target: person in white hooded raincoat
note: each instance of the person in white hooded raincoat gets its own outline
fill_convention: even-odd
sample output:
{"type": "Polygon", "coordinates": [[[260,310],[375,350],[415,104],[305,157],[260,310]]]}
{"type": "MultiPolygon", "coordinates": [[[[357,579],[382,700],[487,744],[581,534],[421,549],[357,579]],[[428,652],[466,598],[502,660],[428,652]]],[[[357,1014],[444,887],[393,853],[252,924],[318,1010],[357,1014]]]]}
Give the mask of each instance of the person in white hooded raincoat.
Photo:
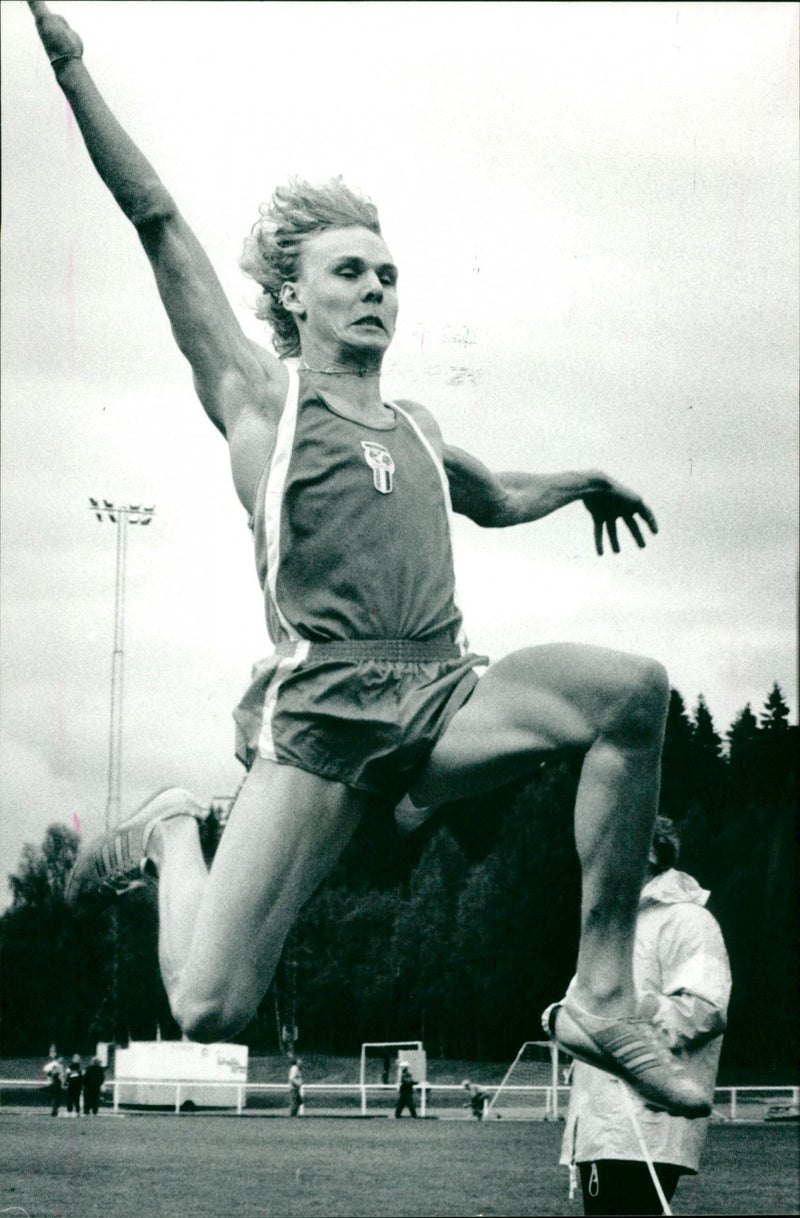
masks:
{"type": "MultiPolygon", "coordinates": [[[[729,961],[720,927],[714,917],[705,907],[710,895],[692,876],[675,869],[679,843],[673,822],[659,816],[649,857],[648,875],[642,891],[635,936],[634,977],[640,1000],[649,995],[658,1004],[655,1019],[670,1046],[713,1100],[731,986],[729,961]]],[[[668,1202],[673,1196],[681,1174],[698,1172],[710,1118],[688,1119],[654,1109],[616,1077],[578,1060],[573,1063],[571,1093],[560,1162],[579,1171],[586,1214],[659,1214],[662,1208],[631,1117],[632,1111],[668,1202]]]]}

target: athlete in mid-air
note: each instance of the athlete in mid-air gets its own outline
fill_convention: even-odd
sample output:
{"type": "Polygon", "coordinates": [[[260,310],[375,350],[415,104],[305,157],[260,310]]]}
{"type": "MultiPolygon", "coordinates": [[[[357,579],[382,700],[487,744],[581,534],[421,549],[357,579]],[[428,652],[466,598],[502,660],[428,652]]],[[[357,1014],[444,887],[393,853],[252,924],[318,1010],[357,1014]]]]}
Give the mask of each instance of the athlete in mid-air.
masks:
{"type": "Polygon", "coordinates": [[[652,660],[583,645],[530,647],[490,664],[466,650],[454,594],[449,508],[488,528],[524,524],[580,499],[592,514],[598,553],[606,533],[615,552],[620,519],[643,546],[638,517],[654,533],[655,519],[640,497],[601,473],[493,474],[474,458],[444,443],[431,413],[418,403],[383,400],[379,376],[397,316],[397,271],[373,206],[337,180],[318,188],[297,181],[277,191],[246,243],[242,266],[264,289],[262,314],[272,325],[277,357],[245,336],[202,248],[155,172],[111,114],[84,66],[81,41],[64,20],[33,2],[38,32],[100,176],[139,234],[177,343],[192,368],[198,398],[229,446],[234,485],[250,521],[274,654],[260,666],[236,713],[239,753],[249,768],[210,868],[204,862],[198,831],[206,810],[189,793],[170,788],[78,857],[70,898],[137,882],[143,866],[158,874],[160,966],[174,1015],[188,1037],[209,1042],[238,1032],[252,1016],[267,988],[297,913],[341,855],[372,797],[402,802],[407,816],[526,775],[545,757],[566,749],[583,755],[575,812],[575,840],[582,868],[582,929],[575,984],[550,1021],[566,1049],[626,1078],[652,1102],[689,1116],[706,1114],[709,1103],[636,1005],[631,951],[638,901],[657,808],[661,752],[669,689],[665,670],[652,660]]]}

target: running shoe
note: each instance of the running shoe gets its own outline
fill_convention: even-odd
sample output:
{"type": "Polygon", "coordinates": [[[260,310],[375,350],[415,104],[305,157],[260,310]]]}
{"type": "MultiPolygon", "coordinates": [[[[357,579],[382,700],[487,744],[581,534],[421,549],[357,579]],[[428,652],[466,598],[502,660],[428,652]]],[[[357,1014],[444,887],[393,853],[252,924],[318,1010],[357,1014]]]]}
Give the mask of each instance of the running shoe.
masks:
{"type": "Polygon", "coordinates": [[[672,1114],[692,1119],[708,1116],[712,1108],[703,1088],[691,1078],[679,1058],[669,1048],[664,1037],[653,1021],[657,1001],[652,996],[642,1002],[636,1018],[602,1019],[584,1011],[568,998],[547,1008],[541,1017],[545,1033],[573,1057],[621,1078],[628,1083],[652,1106],[664,1109],[672,1114]]]}
{"type": "Polygon", "coordinates": [[[202,823],[208,815],[208,809],[200,804],[189,792],[178,788],[168,788],[158,793],[141,806],[132,816],[112,830],[80,849],[66,887],[65,897],[68,905],[74,908],[90,898],[103,898],[107,900],[143,886],[156,869],[145,853],[148,840],[155,824],[179,816],[190,816],[202,823]]]}

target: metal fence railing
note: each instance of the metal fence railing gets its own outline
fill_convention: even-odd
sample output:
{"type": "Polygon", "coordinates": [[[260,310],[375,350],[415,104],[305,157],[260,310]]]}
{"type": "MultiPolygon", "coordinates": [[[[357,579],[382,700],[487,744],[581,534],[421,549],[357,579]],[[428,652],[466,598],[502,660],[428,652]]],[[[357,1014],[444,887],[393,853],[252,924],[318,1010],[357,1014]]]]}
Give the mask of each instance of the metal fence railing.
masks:
{"type": "MultiPolygon", "coordinates": [[[[143,1106],[131,1097],[141,1094],[142,1088],[158,1089],[159,1099],[155,1106],[179,1112],[186,1106],[214,1108],[213,1095],[218,1091],[224,1107],[240,1115],[248,1109],[288,1107],[289,1086],[285,1083],[223,1082],[152,1079],[110,1079],[103,1086],[103,1096],[116,1113],[127,1104],[143,1106]],[[195,1104],[191,1096],[202,1093],[202,1102],[195,1104]]],[[[800,1104],[800,1085],[764,1086],[719,1086],[715,1093],[714,1114],[717,1119],[742,1123],[795,1118],[800,1104]]],[[[393,1110],[397,1090],[390,1084],[305,1083],[304,1100],[307,1112],[347,1108],[355,1115],[366,1115],[393,1110]]],[[[16,1104],[50,1104],[50,1086],[48,1080],[0,1079],[0,1108],[16,1104]]],[[[511,1100],[539,1099],[539,1103],[530,1108],[531,1117],[537,1112],[565,1112],[569,1097],[569,1087],[558,1085],[556,1098],[550,1086],[521,1086],[505,1087],[511,1100]]],[[[464,1090],[458,1084],[423,1083],[426,1091],[426,1111],[464,1109],[464,1090]]],[[[498,1090],[499,1084],[481,1087],[490,1097],[498,1090]]]]}

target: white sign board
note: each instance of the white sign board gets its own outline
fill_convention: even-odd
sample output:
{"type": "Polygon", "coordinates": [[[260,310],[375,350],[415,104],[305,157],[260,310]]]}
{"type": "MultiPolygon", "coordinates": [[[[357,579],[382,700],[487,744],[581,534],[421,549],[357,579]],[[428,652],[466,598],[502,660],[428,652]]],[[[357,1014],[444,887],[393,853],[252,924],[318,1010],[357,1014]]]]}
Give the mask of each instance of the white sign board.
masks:
{"type": "Polygon", "coordinates": [[[127,1049],[117,1049],[114,1064],[115,1081],[124,1084],[119,1091],[119,1103],[142,1105],[174,1105],[176,1100],[176,1084],[180,1084],[180,1103],[190,1102],[197,1106],[236,1107],[238,1098],[238,1085],[247,1082],[248,1050],[246,1046],[230,1044],[202,1044],[184,1040],[180,1041],[132,1042],[127,1049]],[[218,1084],[229,1083],[237,1086],[202,1086],[209,1083],[218,1084]]]}

